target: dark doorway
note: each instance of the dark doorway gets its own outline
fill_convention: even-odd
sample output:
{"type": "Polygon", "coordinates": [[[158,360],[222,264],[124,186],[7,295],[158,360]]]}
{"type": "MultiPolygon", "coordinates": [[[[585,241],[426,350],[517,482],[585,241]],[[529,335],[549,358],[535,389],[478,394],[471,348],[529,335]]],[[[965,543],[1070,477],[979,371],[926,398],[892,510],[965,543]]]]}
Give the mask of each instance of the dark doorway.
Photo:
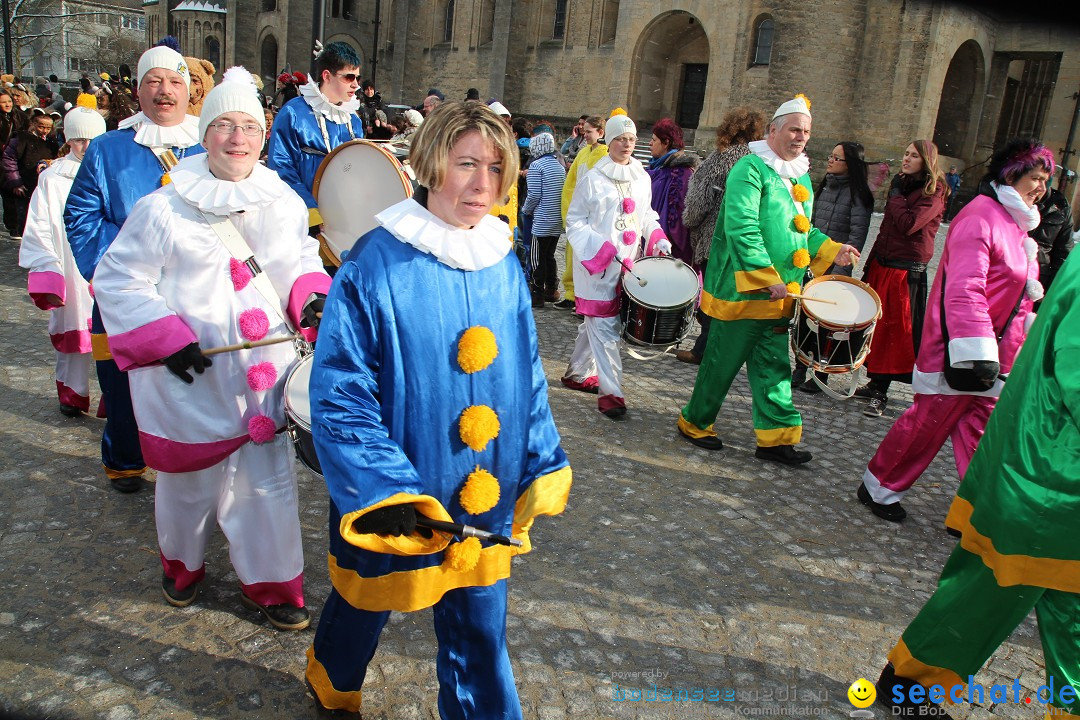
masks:
{"type": "Polygon", "coordinates": [[[1056,82],[1061,60],[1061,54],[1044,55],[1040,56],[1033,53],[1025,57],[1017,52],[1011,59],[1003,93],[1003,101],[995,139],[995,147],[1012,137],[1040,137],[1044,129],[1047,112],[1056,82]]]}
{"type": "Polygon", "coordinates": [[[694,129],[698,127],[699,117],[703,108],[707,78],[708,64],[684,64],[681,95],[678,106],[677,122],[682,128],[694,129]]]}

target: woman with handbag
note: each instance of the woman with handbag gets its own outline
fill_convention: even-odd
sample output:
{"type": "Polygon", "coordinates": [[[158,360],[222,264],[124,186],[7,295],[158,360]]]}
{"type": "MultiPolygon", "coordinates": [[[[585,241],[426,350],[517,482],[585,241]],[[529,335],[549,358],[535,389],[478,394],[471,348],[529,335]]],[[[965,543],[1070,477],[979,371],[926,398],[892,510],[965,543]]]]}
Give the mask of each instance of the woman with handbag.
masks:
{"type": "Polygon", "coordinates": [[[915,140],[904,151],[900,174],[893,178],[880,228],[865,266],[863,279],[880,295],[883,317],[878,321],[866,367],[870,382],[855,392],[855,397],[870,400],[864,415],[880,417],[887,403],[887,391],[892,381],[911,382],[911,375],[918,353],[927,298],[927,265],[933,257],[935,237],[944,215],[948,189],[943,174],[937,165],[938,149],[930,140],[915,140]]]}
{"type": "Polygon", "coordinates": [[[965,206],[951,224],[938,272],[930,295],[919,354],[913,373],[914,401],[888,432],[868,466],[858,489],[858,499],[881,518],[898,523],[907,515],[899,502],[951,436],[958,474],[962,478],[1033,318],[1032,303],[1042,298],[1035,242],[1026,234],[1040,223],[1037,204],[1056,168],[1051,150],[1033,139],[1013,139],[993,153],[983,185],[985,191],[965,206]]]}

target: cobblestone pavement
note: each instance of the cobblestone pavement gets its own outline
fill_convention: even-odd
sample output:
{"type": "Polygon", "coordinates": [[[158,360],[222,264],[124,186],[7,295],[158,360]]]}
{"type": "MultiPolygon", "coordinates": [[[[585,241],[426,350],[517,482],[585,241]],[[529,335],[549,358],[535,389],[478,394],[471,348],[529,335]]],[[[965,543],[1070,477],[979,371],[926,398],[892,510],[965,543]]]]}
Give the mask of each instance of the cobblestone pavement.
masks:
{"type": "MultiPolygon", "coordinates": [[[[796,393],[814,460],[807,468],[789,468],[755,460],[746,377],[740,375],[716,425],[726,445],[720,454],[697,449],[675,435],[676,415],[689,396],[697,369],[669,358],[624,361],[629,421],[614,424],[595,411],[595,398],[558,385],[578,327],[574,314],[548,307],[535,313],[552,407],[576,476],[569,507],[561,517],[537,520],[533,553],[516,560],[510,587],[509,641],[525,718],[694,718],[781,714],[848,717],[847,686],[861,676],[875,679],[893,642],[931,592],[953,542],[941,525],[958,480],[947,447],[905,501],[911,516],[900,526],[878,520],[856,501],[854,492],[866,462],[911,395],[900,391],[881,419],[866,418],[855,403],[796,393]],[[694,689],[735,701],[648,701],[653,683],[660,689],[694,689]]],[[[193,606],[176,610],[162,602],[150,487],[132,496],[111,491],[98,465],[101,420],[59,415],[44,313],[31,306],[17,261],[17,244],[0,234],[0,301],[5,359],[0,370],[0,567],[6,589],[0,595],[0,715],[55,719],[200,718],[291,719],[315,716],[302,682],[303,656],[314,632],[277,633],[242,606],[221,533],[210,545],[203,591],[193,606]]],[[[364,687],[367,719],[435,718],[434,638],[429,612],[392,616],[364,687]]],[[[326,496],[321,479],[299,469],[308,601],[316,617],[328,590],[326,496]]],[[[975,678],[986,685],[1018,679],[1028,696],[1043,683],[1041,650],[1029,618],[975,678]]],[[[953,709],[958,718],[1036,717],[1037,707],[987,703],[953,709]]]]}

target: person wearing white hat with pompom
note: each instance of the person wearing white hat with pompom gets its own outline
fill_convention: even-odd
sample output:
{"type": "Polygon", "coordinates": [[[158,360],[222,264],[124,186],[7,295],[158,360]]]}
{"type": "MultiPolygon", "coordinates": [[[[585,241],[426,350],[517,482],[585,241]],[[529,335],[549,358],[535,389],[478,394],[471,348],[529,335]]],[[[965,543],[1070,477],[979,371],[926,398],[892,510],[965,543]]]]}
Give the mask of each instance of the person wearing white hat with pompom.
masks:
{"type": "Polygon", "coordinates": [[[250,72],[232,67],[204,99],[198,130],[206,153],[181,160],[170,174],[173,182],[139,201],[98,267],[93,287],[116,362],[129,376],[145,459],[157,472],[155,511],[163,572],[162,591],[168,604],[184,607],[194,601],[205,572],[204,555],[214,518],[226,536],[244,607],[260,612],[279,630],[299,630],[311,621],[303,599],[303,562],[292,440],[285,432],[284,381],[296,359],[292,341],[205,356],[203,349],[301,334],[314,341],[330,279],[323,271],[316,240],[308,236],[304,201],[275,173],[258,163],[265,135],[265,117],[250,72]]]}
{"type": "MultiPolygon", "coordinates": [[[[169,181],[168,172],[178,159],[203,152],[198,135],[198,118],[187,115],[190,76],[183,56],[167,47],[156,46],[143,53],[138,64],[138,95],[141,111],[121,123],[117,130],[105,133],[90,146],[72,186],[64,212],[64,220],[72,253],[81,275],[92,281],[98,263],[123,225],[136,202],[169,181]]],[[[100,315],[95,306],[91,328],[94,360],[107,414],[102,441],[101,462],[114,490],[125,493],[137,492],[143,485],[142,476],[146,469],[131,401],[128,378],[113,361],[100,315]]]]}
{"type": "Polygon", "coordinates": [[[776,109],[765,140],[749,142],[750,153],[735,163],[728,177],[700,301],[700,310],[719,322],[711,323],[708,340],[690,401],[681,409],[677,431],[693,445],[718,452],[724,445],[712,427],[735,377],[745,363],[752,395],[757,458],[794,466],[812,460],[811,452],[795,449],[802,436],[802,418],[792,403],[788,346],[788,325],[795,308],[789,293],[799,294],[807,266],[817,275],[823,274],[832,263],[846,267],[858,259],[858,251],[850,245],[837,244],[811,225],[813,195],[805,149],[811,130],[810,102],[801,94],[776,109]]]}
{"type": "Polygon", "coordinates": [[[97,111],[93,95],[80,95],[78,105],[69,111],[64,121],[68,152],[39,174],[37,188],[30,200],[26,226],[19,253],[19,265],[29,270],[28,291],[36,307],[50,311],[49,334],[57,354],[55,372],[61,413],[72,418],[89,410],[89,376],[91,365],[89,322],[92,304],[87,281],[80,275],[69,246],[63,220],[63,210],[74,179],[91,140],[105,132],[105,121],[97,111]]]}

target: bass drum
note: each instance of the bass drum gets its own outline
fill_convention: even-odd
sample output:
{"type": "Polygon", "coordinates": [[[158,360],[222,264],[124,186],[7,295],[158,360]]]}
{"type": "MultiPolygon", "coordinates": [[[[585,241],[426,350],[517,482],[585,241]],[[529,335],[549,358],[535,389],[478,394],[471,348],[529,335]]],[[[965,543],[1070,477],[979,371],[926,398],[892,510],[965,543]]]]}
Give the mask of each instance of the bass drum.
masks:
{"type": "Polygon", "coordinates": [[[319,167],[314,182],[313,191],[324,225],[320,240],[327,255],[336,266],[340,266],[358,238],[376,227],[375,215],[389,207],[412,196],[415,186],[402,164],[380,143],[359,139],[342,144],[329,153],[319,167]]]}
{"type": "Polygon", "coordinates": [[[284,388],[284,405],[288,431],[294,442],[298,459],[311,471],[322,476],[322,469],[316,453],[311,431],[311,418],[309,392],[309,385],[314,355],[307,355],[293,366],[286,377],[284,388]]]}

